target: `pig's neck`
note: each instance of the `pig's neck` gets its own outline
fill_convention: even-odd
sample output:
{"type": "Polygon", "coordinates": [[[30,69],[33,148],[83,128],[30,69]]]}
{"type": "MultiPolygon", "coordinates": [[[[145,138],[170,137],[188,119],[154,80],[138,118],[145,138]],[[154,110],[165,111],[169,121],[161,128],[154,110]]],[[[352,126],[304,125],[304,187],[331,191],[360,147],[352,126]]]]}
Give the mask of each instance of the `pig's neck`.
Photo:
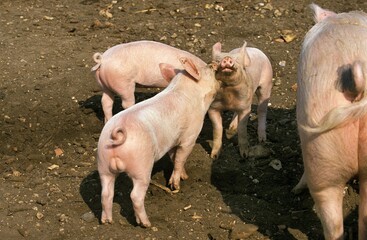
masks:
{"type": "Polygon", "coordinates": [[[234,87],[240,85],[246,84],[247,85],[251,85],[251,81],[252,82],[248,74],[247,74],[244,69],[243,71],[238,71],[235,73],[231,75],[219,74],[216,75],[216,77],[221,83],[222,87],[234,87]]]}
{"type": "Polygon", "coordinates": [[[196,83],[192,80],[184,79],[183,80],[189,80],[187,81],[183,81],[181,79],[173,84],[172,83],[173,89],[172,87],[172,92],[175,96],[175,98],[180,99],[187,105],[192,105],[192,107],[197,108],[202,105],[205,109],[205,105],[204,107],[201,102],[198,102],[198,99],[202,99],[204,98],[203,94],[202,89],[198,88],[196,83]]]}

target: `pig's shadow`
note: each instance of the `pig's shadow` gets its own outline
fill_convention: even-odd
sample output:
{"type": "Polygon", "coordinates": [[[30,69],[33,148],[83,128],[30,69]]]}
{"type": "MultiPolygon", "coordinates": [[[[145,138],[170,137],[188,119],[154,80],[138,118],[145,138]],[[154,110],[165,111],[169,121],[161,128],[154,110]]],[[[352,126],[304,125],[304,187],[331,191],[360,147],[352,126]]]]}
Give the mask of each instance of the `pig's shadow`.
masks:
{"type": "MultiPolygon", "coordinates": [[[[88,206],[100,223],[102,209],[101,202],[101,185],[99,176],[98,171],[93,171],[82,180],[79,191],[84,201],[88,206]]],[[[132,225],[137,225],[131,200],[130,195],[133,185],[131,179],[125,173],[121,173],[117,178],[115,184],[115,192],[113,202],[119,204],[120,208],[120,214],[132,225]]],[[[164,177],[167,183],[173,169],[173,165],[168,155],[167,155],[154,164],[152,172],[152,176],[159,172],[163,172],[164,177]]],[[[114,220],[119,219],[119,216],[114,216],[114,220]]]]}
{"type": "MultiPolygon", "coordinates": [[[[102,121],[104,120],[104,115],[101,103],[101,100],[102,96],[100,95],[94,95],[83,101],[79,101],[79,106],[82,111],[86,114],[90,114],[94,113],[99,120],[102,121]]],[[[136,103],[152,97],[158,93],[159,89],[155,88],[151,89],[152,88],[137,88],[135,94],[135,99],[136,103]]],[[[115,114],[123,110],[122,106],[121,105],[122,102],[120,97],[116,96],[114,98],[113,110],[113,114],[115,114]]]]}

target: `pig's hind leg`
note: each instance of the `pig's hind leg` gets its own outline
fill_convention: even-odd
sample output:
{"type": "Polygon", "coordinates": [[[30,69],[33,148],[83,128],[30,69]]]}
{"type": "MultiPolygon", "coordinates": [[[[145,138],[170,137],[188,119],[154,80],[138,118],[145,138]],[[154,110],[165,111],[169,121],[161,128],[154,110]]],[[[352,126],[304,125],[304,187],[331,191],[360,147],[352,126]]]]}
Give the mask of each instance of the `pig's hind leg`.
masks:
{"type": "Polygon", "coordinates": [[[100,177],[102,189],[101,198],[102,207],[101,222],[103,224],[113,223],[112,218],[112,209],[114,193],[114,187],[115,183],[116,175],[112,173],[100,173],[100,177]]]}
{"type": "Polygon", "coordinates": [[[325,239],[343,239],[343,212],[342,208],[343,196],[343,187],[329,187],[317,191],[313,191],[310,187],[310,192],[314,200],[315,204],[315,208],[323,226],[325,239]]]}
{"type": "MultiPolygon", "coordinates": [[[[132,201],[136,219],[136,222],[140,225],[144,227],[150,227],[151,225],[146,212],[144,202],[147,190],[149,186],[150,182],[150,178],[153,166],[154,161],[151,161],[152,163],[148,165],[140,164],[136,166],[138,169],[134,168],[134,174],[127,174],[131,177],[133,184],[133,188],[130,197],[132,201]]],[[[149,163],[149,161],[142,161],[142,163],[149,163]]]]}
{"type": "Polygon", "coordinates": [[[114,94],[109,90],[105,88],[103,88],[103,92],[101,100],[101,103],[104,114],[104,119],[105,123],[111,118],[113,114],[113,110],[114,94]]]}
{"type": "MultiPolygon", "coordinates": [[[[135,84],[133,81],[132,83],[124,84],[117,89],[116,90],[120,97],[121,97],[121,102],[123,110],[124,109],[126,109],[130,107],[135,104],[135,94],[134,96],[135,88],[135,84]]],[[[125,80],[121,80],[119,81],[123,81],[125,80]]]]}
{"type": "Polygon", "coordinates": [[[256,94],[258,99],[257,116],[258,114],[258,131],[257,129],[258,136],[258,140],[260,143],[266,141],[266,121],[267,109],[271,92],[271,86],[265,88],[261,86],[256,90],[256,94]]]}

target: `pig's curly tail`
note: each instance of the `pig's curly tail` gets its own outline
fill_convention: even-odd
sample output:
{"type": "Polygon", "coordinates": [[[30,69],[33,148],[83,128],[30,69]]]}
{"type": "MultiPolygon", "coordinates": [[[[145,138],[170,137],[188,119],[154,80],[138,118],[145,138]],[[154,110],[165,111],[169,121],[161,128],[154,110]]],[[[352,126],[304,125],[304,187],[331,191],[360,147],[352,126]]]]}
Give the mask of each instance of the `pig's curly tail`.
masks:
{"type": "Polygon", "coordinates": [[[97,63],[91,70],[91,71],[95,71],[100,67],[102,60],[102,54],[98,52],[93,55],[93,60],[97,63]]]}
{"type": "Polygon", "coordinates": [[[111,133],[111,138],[112,144],[113,146],[117,146],[121,145],[125,142],[126,138],[126,130],[121,127],[116,127],[118,128],[114,128],[111,133]]]}

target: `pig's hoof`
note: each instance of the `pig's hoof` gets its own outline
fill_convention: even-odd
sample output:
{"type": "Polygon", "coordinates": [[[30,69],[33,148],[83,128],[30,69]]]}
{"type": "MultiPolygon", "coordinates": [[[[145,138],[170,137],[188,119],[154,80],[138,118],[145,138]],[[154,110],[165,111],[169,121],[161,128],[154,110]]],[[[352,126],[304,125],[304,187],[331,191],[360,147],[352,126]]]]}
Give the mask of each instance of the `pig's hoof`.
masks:
{"type": "Polygon", "coordinates": [[[102,219],[101,222],[103,225],[113,224],[113,220],[111,219],[102,219]]]}
{"type": "Polygon", "coordinates": [[[291,191],[292,193],[296,195],[300,194],[307,189],[307,185],[305,184],[297,184],[291,191]]]}
{"type": "Polygon", "coordinates": [[[247,158],[249,155],[249,146],[246,144],[241,144],[243,145],[239,145],[240,156],[243,158],[247,158]]]}
{"type": "Polygon", "coordinates": [[[246,150],[240,150],[240,156],[245,159],[248,158],[249,154],[249,150],[248,149],[246,150]]]}
{"type": "Polygon", "coordinates": [[[148,228],[151,227],[151,223],[149,222],[145,222],[147,223],[140,223],[139,225],[144,228],[148,228]]]}
{"type": "Polygon", "coordinates": [[[213,150],[210,156],[213,160],[217,160],[219,157],[219,153],[217,152],[213,152],[213,150]]]}
{"type": "Polygon", "coordinates": [[[171,193],[178,193],[180,189],[180,185],[179,184],[175,184],[170,181],[169,184],[170,190],[171,188],[171,193]]]}
{"type": "Polygon", "coordinates": [[[224,134],[226,134],[226,138],[229,139],[230,139],[234,136],[236,135],[237,131],[236,129],[226,129],[226,133],[224,134]]]}

